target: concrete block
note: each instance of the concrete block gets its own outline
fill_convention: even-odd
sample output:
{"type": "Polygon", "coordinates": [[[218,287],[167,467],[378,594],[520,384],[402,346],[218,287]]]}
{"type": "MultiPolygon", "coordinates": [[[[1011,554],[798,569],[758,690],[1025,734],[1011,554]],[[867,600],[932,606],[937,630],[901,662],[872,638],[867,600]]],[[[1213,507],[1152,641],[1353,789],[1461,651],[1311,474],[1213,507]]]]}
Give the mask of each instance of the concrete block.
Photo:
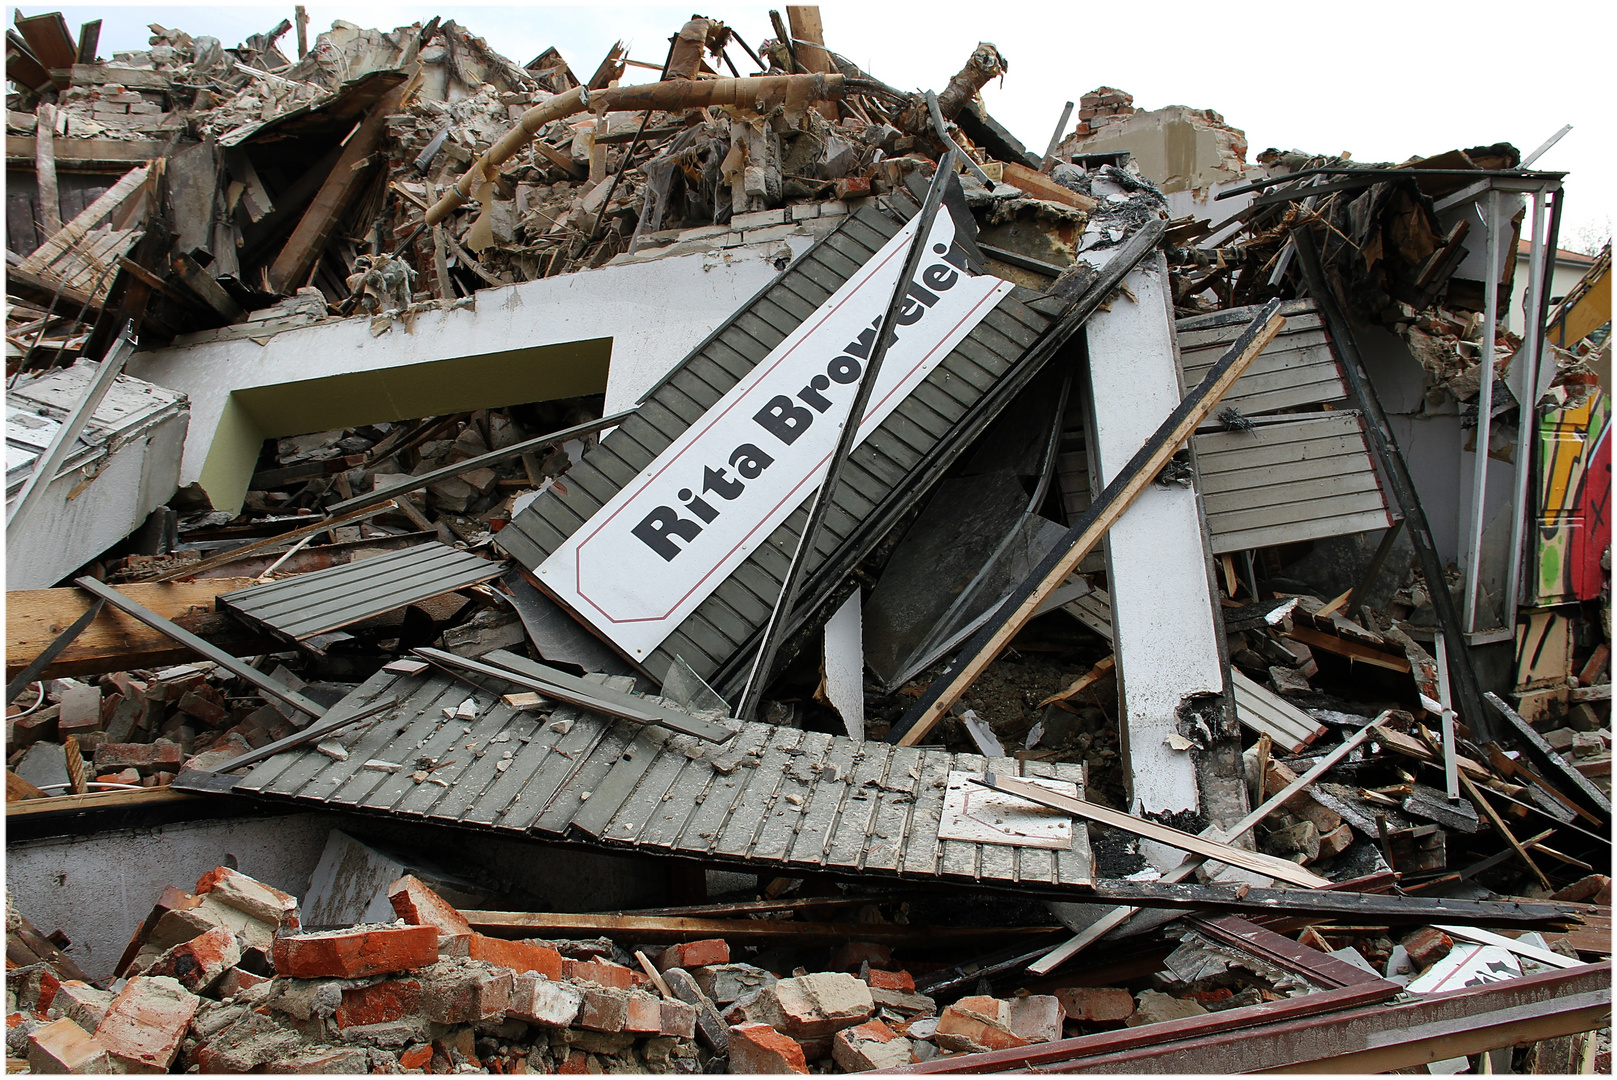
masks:
{"type": "Polygon", "coordinates": [[[787,209],[780,209],[756,211],[734,215],[729,224],[731,230],[747,230],[785,224],[789,221],[787,209]]]}
{"type": "Polygon", "coordinates": [[[1005,1013],[1007,1026],[1017,1035],[1031,1042],[1045,1042],[1059,1040],[1062,1036],[1062,1027],[1065,1016],[1065,1010],[1061,1002],[1053,995],[1027,995],[1007,999],[1005,1013]]]}
{"type": "Polygon", "coordinates": [[[1206,1014],[1207,1010],[1195,1001],[1181,999],[1153,990],[1146,990],[1137,996],[1135,1013],[1126,1020],[1126,1026],[1133,1027],[1206,1014]]]}
{"type": "Polygon", "coordinates": [[[578,1018],[584,1002],[585,992],[570,984],[531,974],[520,974],[515,976],[511,1004],[506,1015],[540,1026],[554,1028],[569,1028],[578,1018]]]}
{"type": "Polygon", "coordinates": [[[854,976],[843,973],[823,972],[779,981],[762,992],[758,1004],[761,1015],[767,1017],[776,1029],[799,1040],[829,1037],[841,1029],[859,1024],[870,1018],[876,1008],[869,987],[854,976]]]}
{"type": "Polygon", "coordinates": [[[690,973],[704,994],[720,1007],[727,1006],[751,993],[772,985],[778,980],[770,971],[744,963],[732,963],[689,969],[690,973]]]}

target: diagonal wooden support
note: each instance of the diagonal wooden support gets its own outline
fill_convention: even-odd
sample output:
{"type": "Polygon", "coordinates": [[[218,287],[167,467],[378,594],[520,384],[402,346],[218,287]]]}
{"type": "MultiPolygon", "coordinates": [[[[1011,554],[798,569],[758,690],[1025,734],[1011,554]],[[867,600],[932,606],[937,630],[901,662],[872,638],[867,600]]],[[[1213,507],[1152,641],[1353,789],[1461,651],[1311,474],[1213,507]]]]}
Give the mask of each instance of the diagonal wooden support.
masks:
{"type": "Polygon", "coordinates": [[[1028,577],[1003,602],[989,622],[970,641],[889,734],[888,741],[911,747],[921,741],[1032,617],[1048,595],[1060,586],[1167,464],[1171,457],[1285,325],[1278,300],[1270,302],[1206,375],[1202,383],[1184,399],[1028,577]]]}
{"type": "Polygon", "coordinates": [[[257,687],[261,692],[317,719],[323,716],[325,708],[299,694],[206,641],[151,611],[112,587],[89,576],[81,576],[73,582],[77,586],[189,648],[238,677],[257,687]]]}

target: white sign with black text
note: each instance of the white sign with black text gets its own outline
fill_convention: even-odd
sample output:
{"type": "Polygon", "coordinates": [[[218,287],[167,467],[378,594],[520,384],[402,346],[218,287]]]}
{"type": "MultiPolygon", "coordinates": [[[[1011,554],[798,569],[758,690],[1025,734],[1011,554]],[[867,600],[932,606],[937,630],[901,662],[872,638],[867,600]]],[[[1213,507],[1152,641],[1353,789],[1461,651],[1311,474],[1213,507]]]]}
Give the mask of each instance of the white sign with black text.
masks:
{"type": "MultiPolygon", "coordinates": [[[[814,491],[824,474],[875,339],[877,325],[897,282],[916,223],[912,220],[775,349],[550,556],[537,571],[544,586],[634,659],[647,657],[814,491]]],[[[911,393],[1013,286],[991,275],[971,276],[963,249],[954,244],[955,225],[947,211],[938,214],[882,366],[859,435],[861,442],[911,393]]]]}

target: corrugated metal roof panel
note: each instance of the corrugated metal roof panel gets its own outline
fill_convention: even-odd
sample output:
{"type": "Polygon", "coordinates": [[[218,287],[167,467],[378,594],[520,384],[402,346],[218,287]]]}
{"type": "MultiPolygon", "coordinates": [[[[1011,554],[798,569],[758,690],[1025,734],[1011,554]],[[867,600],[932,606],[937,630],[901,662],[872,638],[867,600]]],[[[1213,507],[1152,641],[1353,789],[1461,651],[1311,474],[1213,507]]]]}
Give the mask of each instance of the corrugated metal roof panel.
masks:
{"type": "Polygon", "coordinates": [[[292,640],[300,640],[420,601],[494,578],[504,572],[506,565],[432,541],[418,546],[306,574],[278,582],[223,594],[217,598],[218,605],[243,619],[292,640]]]}

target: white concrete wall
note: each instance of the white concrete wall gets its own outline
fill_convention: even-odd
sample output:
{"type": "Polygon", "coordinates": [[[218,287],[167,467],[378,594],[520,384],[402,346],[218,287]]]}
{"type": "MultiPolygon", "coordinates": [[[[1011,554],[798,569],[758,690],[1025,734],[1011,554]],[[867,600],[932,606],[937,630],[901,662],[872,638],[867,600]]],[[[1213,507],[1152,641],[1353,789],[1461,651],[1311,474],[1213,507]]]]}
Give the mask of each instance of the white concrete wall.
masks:
{"type": "Polygon", "coordinates": [[[182,408],[161,419],[148,430],[115,448],[107,459],[56,476],[7,540],[5,586],[12,590],[49,588],[140,527],[150,513],[173,497],[187,428],[187,415],[182,408]]]}
{"type": "MultiPolygon", "coordinates": [[[[1223,681],[1207,571],[1208,557],[1196,493],[1190,486],[1150,486],[1107,533],[1106,552],[1132,811],[1173,813],[1200,808],[1196,772],[1189,750],[1174,750],[1168,739],[1177,732],[1177,708],[1187,695],[1222,693],[1223,681]]],[[[1181,401],[1179,366],[1165,262],[1159,253],[1124,279],[1135,300],[1120,295],[1087,323],[1095,452],[1103,485],[1114,478],[1181,401]]]]}
{"type": "MultiPolygon", "coordinates": [[[[246,338],[141,351],[130,361],[129,373],[188,395],[192,412],[179,481],[182,486],[204,480],[204,466],[233,392],[356,372],[398,371],[441,360],[603,339],[610,339],[609,408],[633,399],[779,272],[775,264],[784,253],[799,254],[813,239],[805,235],[786,241],[587,271],[477,292],[475,308],[419,314],[411,329],[398,322],[381,336],[371,336],[369,317],[358,317],[284,331],[262,343],[246,338]]],[[[238,506],[246,479],[238,463],[226,484],[214,471],[209,492],[218,507],[238,506]]]]}

